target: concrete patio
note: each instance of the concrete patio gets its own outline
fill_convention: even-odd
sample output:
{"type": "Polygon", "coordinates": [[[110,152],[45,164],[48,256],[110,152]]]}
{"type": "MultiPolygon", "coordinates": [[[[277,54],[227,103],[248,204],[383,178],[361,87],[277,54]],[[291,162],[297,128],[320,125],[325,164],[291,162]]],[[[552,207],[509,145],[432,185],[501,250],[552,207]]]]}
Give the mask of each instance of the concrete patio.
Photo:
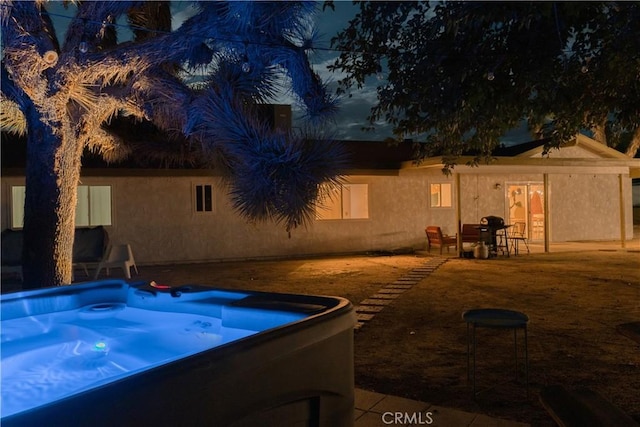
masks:
{"type": "Polygon", "coordinates": [[[355,422],[354,427],[379,427],[391,425],[404,426],[414,426],[427,425],[445,427],[524,427],[530,425],[513,421],[490,417],[483,415],[434,405],[427,403],[395,396],[382,394],[360,389],[355,389],[355,422]]]}

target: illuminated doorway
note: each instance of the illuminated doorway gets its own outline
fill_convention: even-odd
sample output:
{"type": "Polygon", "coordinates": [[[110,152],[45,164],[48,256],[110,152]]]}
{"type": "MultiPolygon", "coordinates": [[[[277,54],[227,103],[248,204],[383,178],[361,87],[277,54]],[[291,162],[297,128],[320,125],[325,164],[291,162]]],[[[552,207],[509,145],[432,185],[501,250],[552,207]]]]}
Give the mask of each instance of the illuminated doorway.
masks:
{"type": "Polygon", "coordinates": [[[526,237],[531,240],[535,241],[544,240],[544,202],[543,183],[526,183],[522,184],[507,184],[508,212],[508,216],[509,224],[523,223],[526,237]]]}

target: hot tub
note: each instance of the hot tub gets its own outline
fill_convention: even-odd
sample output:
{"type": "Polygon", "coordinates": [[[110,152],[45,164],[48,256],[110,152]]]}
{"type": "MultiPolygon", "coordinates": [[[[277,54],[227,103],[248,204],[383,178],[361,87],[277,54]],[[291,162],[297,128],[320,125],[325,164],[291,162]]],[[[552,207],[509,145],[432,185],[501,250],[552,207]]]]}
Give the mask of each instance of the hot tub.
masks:
{"type": "Polygon", "coordinates": [[[353,336],[354,314],[351,304],[345,298],[234,291],[195,286],[169,288],[111,280],[1,295],[1,426],[199,426],[353,426],[353,336]]]}

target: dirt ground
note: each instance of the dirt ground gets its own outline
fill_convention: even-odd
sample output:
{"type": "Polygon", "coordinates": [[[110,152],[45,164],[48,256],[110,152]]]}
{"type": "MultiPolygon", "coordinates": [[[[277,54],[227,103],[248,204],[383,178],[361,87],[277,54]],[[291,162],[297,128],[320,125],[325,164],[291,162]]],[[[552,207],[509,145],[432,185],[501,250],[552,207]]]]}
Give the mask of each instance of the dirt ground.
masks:
{"type": "MultiPolygon", "coordinates": [[[[536,253],[516,257],[479,260],[450,257],[447,262],[384,309],[355,333],[355,382],[357,387],[507,419],[527,422],[536,426],[555,425],[538,400],[539,391],[546,385],[560,384],[566,387],[590,387],[640,422],[640,326],[630,333],[622,334],[618,325],[640,322],[640,251],[604,250],[587,250],[578,252],[536,253]],[[467,379],[466,352],[466,326],[461,317],[463,310],[482,307],[500,307],[522,311],[529,316],[530,395],[528,399],[522,382],[516,383],[512,332],[478,328],[477,386],[480,392],[474,400],[467,379]]],[[[429,255],[382,255],[277,261],[251,261],[163,267],[142,267],[140,278],[170,284],[198,283],[227,288],[342,296],[357,304],[410,271],[425,264],[429,255]]]]}
{"type": "MultiPolygon", "coordinates": [[[[450,257],[446,263],[392,302],[355,333],[355,382],[357,387],[507,419],[525,422],[535,426],[555,425],[538,401],[539,390],[546,385],[561,384],[567,387],[590,387],[640,422],[640,326],[622,334],[619,325],[640,322],[640,250],[582,250],[561,253],[535,253],[514,257],[479,260],[450,257]],[[467,379],[466,350],[466,326],[461,317],[462,311],[482,307],[500,307],[522,311],[529,316],[530,395],[528,399],[523,384],[515,382],[512,331],[478,329],[477,385],[480,392],[474,400],[467,379]]],[[[254,261],[139,267],[140,275],[133,278],[173,285],[196,283],[224,288],[343,296],[355,305],[412,270],[425,264],[430,254],[376,255],[275,261],[254,261]]]]}

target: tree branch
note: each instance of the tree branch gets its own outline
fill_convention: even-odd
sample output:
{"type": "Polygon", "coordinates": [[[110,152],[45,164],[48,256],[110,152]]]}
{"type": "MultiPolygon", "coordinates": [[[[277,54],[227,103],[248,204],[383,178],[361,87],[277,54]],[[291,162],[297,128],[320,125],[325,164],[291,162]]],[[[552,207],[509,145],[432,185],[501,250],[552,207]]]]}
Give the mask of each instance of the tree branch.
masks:
{"type": "Polygon", "coordinates": [[[634,158],[640,148],[640,126],[638,127],[637,127],[634,133],[631,141],[625,153],[627,156],[634,158]]]}
{"type": "Polygon", "coordinates": [[[0,90],[3,96],[20,106],[21,109],[25,107],[24,105],[26,96],[24,92],[20,87],[15,84],[12,78],[11,78],[5,65],[4,59],[0,64],[0,90]]]}

